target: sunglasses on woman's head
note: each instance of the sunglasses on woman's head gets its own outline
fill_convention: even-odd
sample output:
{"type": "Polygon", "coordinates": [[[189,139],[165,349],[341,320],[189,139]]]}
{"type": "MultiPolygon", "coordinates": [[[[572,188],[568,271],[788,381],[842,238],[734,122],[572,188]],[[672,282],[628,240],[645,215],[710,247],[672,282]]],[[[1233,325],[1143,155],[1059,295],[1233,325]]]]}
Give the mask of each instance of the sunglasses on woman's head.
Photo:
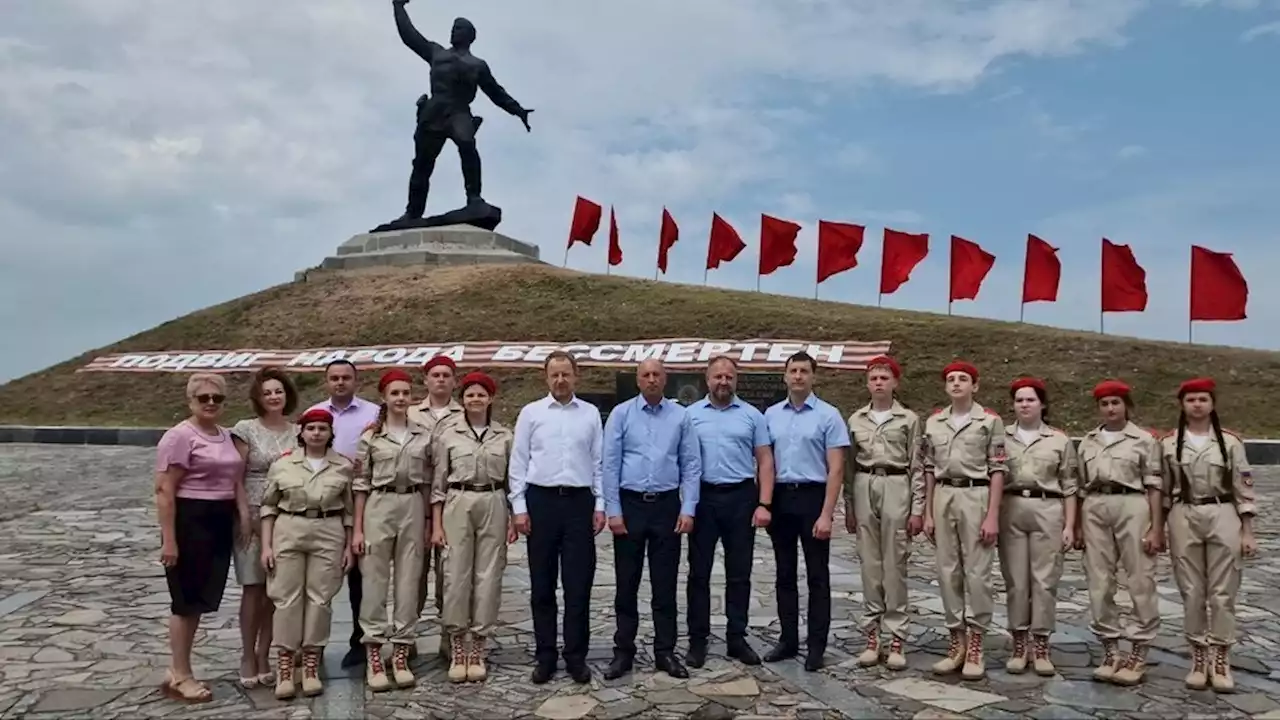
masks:
{"type": "Polygon", "coordinates": [[[225,400],[225,395],[219,394],[200,394],[195,397],[199,404],[222,404],[225,400]]]}

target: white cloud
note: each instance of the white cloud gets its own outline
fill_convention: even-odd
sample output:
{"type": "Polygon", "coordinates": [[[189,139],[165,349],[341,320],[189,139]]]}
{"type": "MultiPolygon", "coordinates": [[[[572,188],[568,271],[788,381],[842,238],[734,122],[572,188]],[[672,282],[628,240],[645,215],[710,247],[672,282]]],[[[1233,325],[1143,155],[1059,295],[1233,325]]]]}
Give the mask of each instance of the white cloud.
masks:
{"type": "Polygon", "coordinates": [[[1135,159],[1144,156],[1149,152],[1145,146],[1134,144],[1122,146],[1117,152],[1117,156],[1121,159],[1135,159]]]}
{"type": "MultiPolygon", "coordinates": [[[[13,309],[0,310],[0,323],[37,348],[34,354],[0,360],[1,379],[199,307],[288,279],[294,270],[313,264],[348,237],[401,213],[411,151],[413,101],[427,86],[427,68],[396,37],[389,1],[295,0],[179,3],[154,0],[42,0],[5,15],[0,27],[0,222],[7,228],[0,245],[10,260],[0,272],[0,301],[44,302],[41,318],[13,309]],[[50,259],[60,249],[73,253],[65,263],[50,259]]],[[[485,165],[485,197],[506,211],[502,231],[543,245],[545,257],[558,261],[571,197],[578,192],[618,206],[620,222],[638,236],[655,232],[659,208],[708,220],[713,205],[760,184],[802,197],[809,189],[792,185],[789,155],[829,98],[859,93],[872,82],[931,92],[967,91],[1009,58],[1062,56],[1123,42],[1122,29],[1146,4],[1141,0],[984,0],[962,3],[933,0],[708,0],[691,4],[669,0],[601,4],[587,0],[550,0],[534,5],[484,0],[451,6],[419,1],[408,8],[424,35],[442,38],[456,10],[468,15],[480,29],[476,49],[515,98],[535,109],[532,134],[481,98],[474,107],[487,120],[479,138],[485,165]],[[796,105],[780,91],[794,86],[817,88],[796,105]]],[[[463,200],[455,153],[445,150],[434,178],[430,212],[450,210],[463,200]]],[[[844,161],[874,161],[854,142],[842,154],[844,161]]],[[[919,216],[894,212],[886,216],[908,224],[919,216]]]]}
{"type": "Polygon", "coordinates": [[[1259,38],[1270,35],[1280,37],[1280,21],[1276,21],[1255,26],[1242,33],[1241,38],[1241,42],[1251,42],[1259,38]]]}

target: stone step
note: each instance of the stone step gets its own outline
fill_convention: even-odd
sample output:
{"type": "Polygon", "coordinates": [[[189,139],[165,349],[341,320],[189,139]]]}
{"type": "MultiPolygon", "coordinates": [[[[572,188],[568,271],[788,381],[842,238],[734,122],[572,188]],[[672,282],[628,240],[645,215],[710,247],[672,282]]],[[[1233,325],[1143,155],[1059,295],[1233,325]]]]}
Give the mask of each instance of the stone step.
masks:
{"type": "Polygon", "coordinates": [[[383,250],[379,251],[326,257],[320,267],[326,270],[344,269],[349,270],[376,267],[425,265],[432,266],[504,263],[535,263],[540,262],[537,258],[503,249],[456,246],[432,246],[428,248],[383,250]]]}

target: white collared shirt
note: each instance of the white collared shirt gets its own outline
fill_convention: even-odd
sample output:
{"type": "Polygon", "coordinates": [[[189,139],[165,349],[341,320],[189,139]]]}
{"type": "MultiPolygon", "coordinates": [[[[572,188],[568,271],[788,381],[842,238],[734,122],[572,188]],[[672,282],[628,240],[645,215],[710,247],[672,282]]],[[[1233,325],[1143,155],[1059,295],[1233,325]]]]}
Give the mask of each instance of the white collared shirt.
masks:
{"type": "Polygon", "coordinates": [[[596,511],[604,511],[602,488],[602,448],[603,426],[598,407],[575,396],[563,404],[548,396],[528,404],[520,412],[515,426],[513,444],[508,473],[509,497],[514,515],[527,513],[525,493],[527,485],[585,487],[592,489],[596,511]]]}

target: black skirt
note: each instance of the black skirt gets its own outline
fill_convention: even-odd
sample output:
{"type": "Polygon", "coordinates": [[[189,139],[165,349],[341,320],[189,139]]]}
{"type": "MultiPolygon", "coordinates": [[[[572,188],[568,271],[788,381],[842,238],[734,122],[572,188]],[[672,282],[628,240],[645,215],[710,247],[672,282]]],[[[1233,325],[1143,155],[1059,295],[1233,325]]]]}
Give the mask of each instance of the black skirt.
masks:
{"type": "Polygon", "coordinates": [[[236,507],[234,500],[204,500],[178,497],[175,501],[175,532],[179,558],[175,565],[166,569],[166,577],[171,598],[171,613],[178,616],[193,616],[215,612],[219,609],[227,581],[234,543],[234,530],[236,507]]]}

